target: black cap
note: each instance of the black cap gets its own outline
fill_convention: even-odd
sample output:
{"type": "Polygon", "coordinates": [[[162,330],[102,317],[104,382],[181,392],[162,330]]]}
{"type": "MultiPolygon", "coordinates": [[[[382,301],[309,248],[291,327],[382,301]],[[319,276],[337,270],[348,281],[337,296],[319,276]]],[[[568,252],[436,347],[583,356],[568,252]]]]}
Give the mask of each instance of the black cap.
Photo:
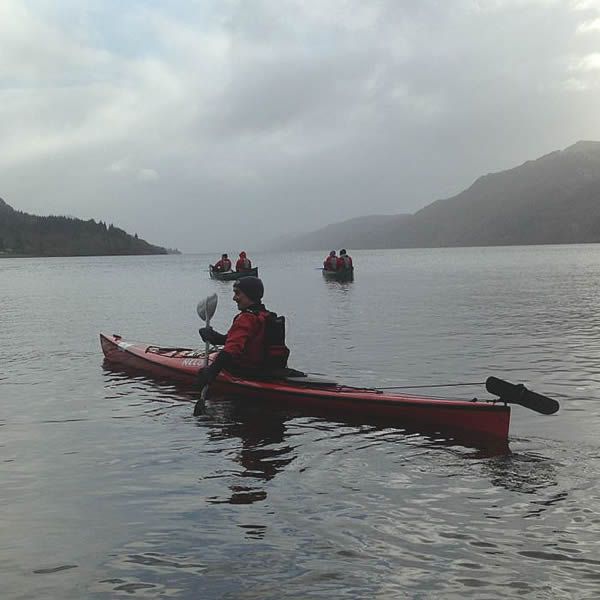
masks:
{"type": "Polygon", "coordinates": [[[258,277],[252,276],[247,276],[236,280],[233,285],[234,289],[238,289],[250,299],[256,302],[260,301],[262,299],[264,292],[264,287],[262,281],[258,277]]]}
{"type": "Polygon", "coordinates": [[[347,253],[345,249],[341,249],[340,251],[340,255],[346,255],[346,253],[347,253]]]}

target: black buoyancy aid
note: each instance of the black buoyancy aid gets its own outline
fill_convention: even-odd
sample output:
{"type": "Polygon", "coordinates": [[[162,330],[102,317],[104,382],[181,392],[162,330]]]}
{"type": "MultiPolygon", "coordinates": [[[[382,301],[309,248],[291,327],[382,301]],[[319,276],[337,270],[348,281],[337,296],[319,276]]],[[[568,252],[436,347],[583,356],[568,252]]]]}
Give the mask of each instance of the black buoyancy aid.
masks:
{"type": "Polygon", "coordinates": [[[264,367],[267,369],[275,369],[286,368],[290,352],[285,343],[285,317],[274,312],[266,310],[265,306],[255,306],[250,307],[245,310],[254,314],[264,322],[264,367]]]}
{"type": "Polygon", "coordinates": [[[269,368],[286,368],[290,352],[285,343],[285,317],[269,311],[265,323],[265,365],[269,368]]]}

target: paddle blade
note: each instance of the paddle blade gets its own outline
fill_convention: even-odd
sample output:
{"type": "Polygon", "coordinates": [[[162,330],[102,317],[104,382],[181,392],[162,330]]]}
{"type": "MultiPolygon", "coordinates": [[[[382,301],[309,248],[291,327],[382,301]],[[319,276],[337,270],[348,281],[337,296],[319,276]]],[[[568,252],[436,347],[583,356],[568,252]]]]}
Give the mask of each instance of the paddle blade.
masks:
{"type": "Polygon", "coordinates": [[[193,414],[195,416],[199,416],[203,414],[205,409],[205,403],[204,398],[201,397],[196,403],[194,407],[193,414]]]}
{"type": "Polygon", "coordinates": [[[523,406],[539,413],[548,415],[553,414],[559,410],[559,403],[555,400],[529,390],[522,384],[512,384],[504,380],[494,377],[489,377],[486,381],[486,388],[488,392],[497,396],[503,401],[523,406]]]}
{"type": "Polygon", "coordinates": [[[198,316],[204,321],[210,320],[215,313],[218,301],[218,297],[217,294],[213,294],[198,302],[197,309],[198,316]]]}

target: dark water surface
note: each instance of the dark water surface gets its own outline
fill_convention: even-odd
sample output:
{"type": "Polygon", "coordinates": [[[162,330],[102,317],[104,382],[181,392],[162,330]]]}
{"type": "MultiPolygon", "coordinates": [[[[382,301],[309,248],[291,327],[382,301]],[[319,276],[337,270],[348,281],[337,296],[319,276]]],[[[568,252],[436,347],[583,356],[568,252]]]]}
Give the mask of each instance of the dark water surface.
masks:
{"type": "MultiPolygon", "coordinates": [[[[508,453],[497,455],[419,433],[364,424],[338,423],[304,414],[276,413],[235,399],[212,400],[204,417],[192,418],[192,391],[105,367],[98,340],[99,330],[162,345],[200,346],[196,301],[216,290],[220,296],[214,327],[225,331],[234,313],[229,284],[210,281],[203,256],[27,259],[0,259],[0,501],[2,598],[186,598],[275,599],[286,598],[596,598],[600,596],[600,351],[599,332],[600,245],[354,252],[357,278],[351,283],[325,282],[318,270],[321,254],[254,255],[267,289],[266,304],[288,317],[293,365],[356,384],[380,386],[478,382],[493,374],[559,399],[561,411],[550,418],[514,407],[508,453]]],[[[419,391],[455,397],[486,396],[481,386],[419,391]]]]}

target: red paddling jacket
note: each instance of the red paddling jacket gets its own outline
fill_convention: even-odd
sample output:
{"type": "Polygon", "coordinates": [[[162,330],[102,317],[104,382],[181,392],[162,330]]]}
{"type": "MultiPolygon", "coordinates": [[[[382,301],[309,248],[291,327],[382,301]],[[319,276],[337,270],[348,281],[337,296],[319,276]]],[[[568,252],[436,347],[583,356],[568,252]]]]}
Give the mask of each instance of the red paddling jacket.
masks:
{"type": "Polygon", "coordinates": [[[230,271],[231,269],[231,265],[232,265],[231,261],[227,258],[223,259],[223,258],[216,262],[213,268],[216,271],[223,272],[230,271]]]}
{"type": "Polygon", "coordinates": [[[337,270],[338,266],[338,258],[334,255],[329,255],[325,260],[323,264],[325,270],[330,270],[334,271],[337,270]]]}
{"type": "Polygon", "coordinates": [[[250,259],[248,259],[245,255],[244,253],[243,257],[240,253],[240,258],[237,260],[236,265],[236,271],[243,271],[250,270],[252,267],[250,259]]]}
{"type": "MultiPolygon", "coordinates": [[[[233,372],[252,372],[257,373],[265,369],[279,369],[286,368],[289,355],[289,350],[285,344],[285,318],[267,310],[263,304],[256,303],[243,310],[235,317],[227,335],[220,334],[212,330],[211,343],[224,344],[223,350],[221,350],[208,368],[200,370],[198,377],[198,382],[201,388],[212,382],[223,368],[233,372]]],[[[200,329],[203,339],[207,341],[204,333],[200,329]]]]}
{"type": "Polygon", "coordinates": [[[263,304],[255,304],[241,311],[234,319],[232,325],[227,334],[223,350],[230,355],[235,366],[242,369],[258,369],[263,366],[265,359],[265,325],[268,312],[263,304]]]}
{"type": "Polygon", "coordinates": [[[338,269],[349,269],[353,267],[352,259],[349,255],[345,254],[346,255],[341,255],[339,256],[337,261],[338,269]]]}

